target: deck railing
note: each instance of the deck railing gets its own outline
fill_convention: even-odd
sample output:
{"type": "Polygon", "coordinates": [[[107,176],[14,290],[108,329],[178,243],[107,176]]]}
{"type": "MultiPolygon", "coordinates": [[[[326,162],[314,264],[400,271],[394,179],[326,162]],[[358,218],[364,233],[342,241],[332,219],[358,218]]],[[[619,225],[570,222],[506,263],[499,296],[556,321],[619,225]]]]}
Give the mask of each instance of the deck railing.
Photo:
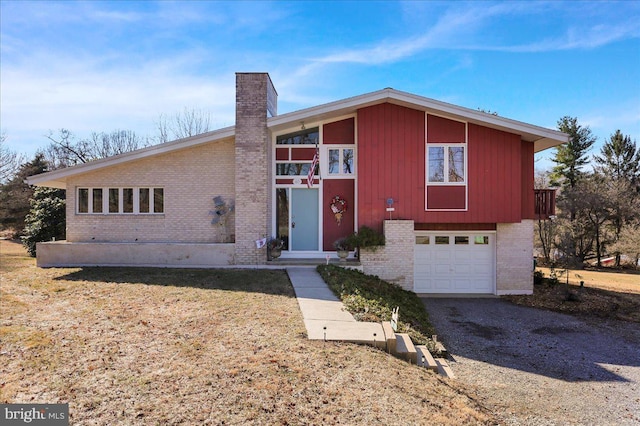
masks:
{"type": "Polygon", "coordinates": [[[556,189],[535,189],[535,214],[537,219],[546,220],[555,215],[555,199],[556,189]]]}

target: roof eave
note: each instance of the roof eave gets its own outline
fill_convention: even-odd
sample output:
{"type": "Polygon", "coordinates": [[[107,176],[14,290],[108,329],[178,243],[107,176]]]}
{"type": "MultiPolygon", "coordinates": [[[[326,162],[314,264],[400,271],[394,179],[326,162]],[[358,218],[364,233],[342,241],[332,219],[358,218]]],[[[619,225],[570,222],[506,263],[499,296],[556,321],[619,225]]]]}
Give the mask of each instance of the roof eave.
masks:
{"type": "Polygon", "coordinates": [[[354,113],[359,109],[386,102],[415,109],[417,108],[429,113],[493,128],[521,135],[522,139],[528,142],[545,141],[540,144],[536,144],[536,152],[557,145],[567,142],[568,138],[566,134],[558,131],[506,118],[428,98],[388,88],[379,91],[353,97],[269,118],[268,126],[273,132],[289,127],[294,123],[298,123],[306,121],[321,121],[328,118],[354,113]]]}

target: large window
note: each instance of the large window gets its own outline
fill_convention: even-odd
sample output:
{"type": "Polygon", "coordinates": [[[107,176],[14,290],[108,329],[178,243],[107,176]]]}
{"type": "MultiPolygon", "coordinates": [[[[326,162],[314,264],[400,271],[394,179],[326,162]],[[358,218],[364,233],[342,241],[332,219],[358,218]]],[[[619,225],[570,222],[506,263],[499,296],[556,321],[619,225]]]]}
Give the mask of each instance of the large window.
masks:
{"type": "Polygon", "coordinates": [[[81,214],[124,214],[160,214],[164,212],[164,192],[163,188],[137,188],[133,187],[117,188],[110,187],[108,188],[78,188],[77,193],[77,212],[81,214]]]}
{"type": "Polygon", "coordinates": [[[466,153],[465,146],[460,144],[452,145],[436,145],[428,144],[427,151],[427,166],[428,164],[427,178],[429,183],[466,183],[466,153]]]}

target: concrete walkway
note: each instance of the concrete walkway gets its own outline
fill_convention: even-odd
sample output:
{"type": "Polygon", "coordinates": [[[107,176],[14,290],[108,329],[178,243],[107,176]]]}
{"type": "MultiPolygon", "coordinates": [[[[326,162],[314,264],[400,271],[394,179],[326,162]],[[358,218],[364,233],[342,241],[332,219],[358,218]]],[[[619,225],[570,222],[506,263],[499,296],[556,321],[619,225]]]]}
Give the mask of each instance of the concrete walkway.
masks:
{"type": "Polygon", "coordinates": [[[345,308],[341,301],[335,296],[313,266],[302,266],[300,267],[288,267],[286,271],[294,288],[307,331],[308,338],[312,340],[343,341],[373,345],[383,348],[385,347],[385,337],[381,323],[357,322],[345,308]]]}

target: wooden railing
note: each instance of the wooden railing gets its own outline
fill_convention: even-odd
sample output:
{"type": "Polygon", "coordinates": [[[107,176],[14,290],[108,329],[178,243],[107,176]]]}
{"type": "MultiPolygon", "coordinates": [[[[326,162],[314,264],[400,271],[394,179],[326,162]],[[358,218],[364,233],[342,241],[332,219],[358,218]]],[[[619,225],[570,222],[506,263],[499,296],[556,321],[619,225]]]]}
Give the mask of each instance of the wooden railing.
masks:
{"type": "Polygon", "coordinates": [[[537,219],[546,220],[555,215],[555,189],[535,189],[535,214],[537,219]]]}

